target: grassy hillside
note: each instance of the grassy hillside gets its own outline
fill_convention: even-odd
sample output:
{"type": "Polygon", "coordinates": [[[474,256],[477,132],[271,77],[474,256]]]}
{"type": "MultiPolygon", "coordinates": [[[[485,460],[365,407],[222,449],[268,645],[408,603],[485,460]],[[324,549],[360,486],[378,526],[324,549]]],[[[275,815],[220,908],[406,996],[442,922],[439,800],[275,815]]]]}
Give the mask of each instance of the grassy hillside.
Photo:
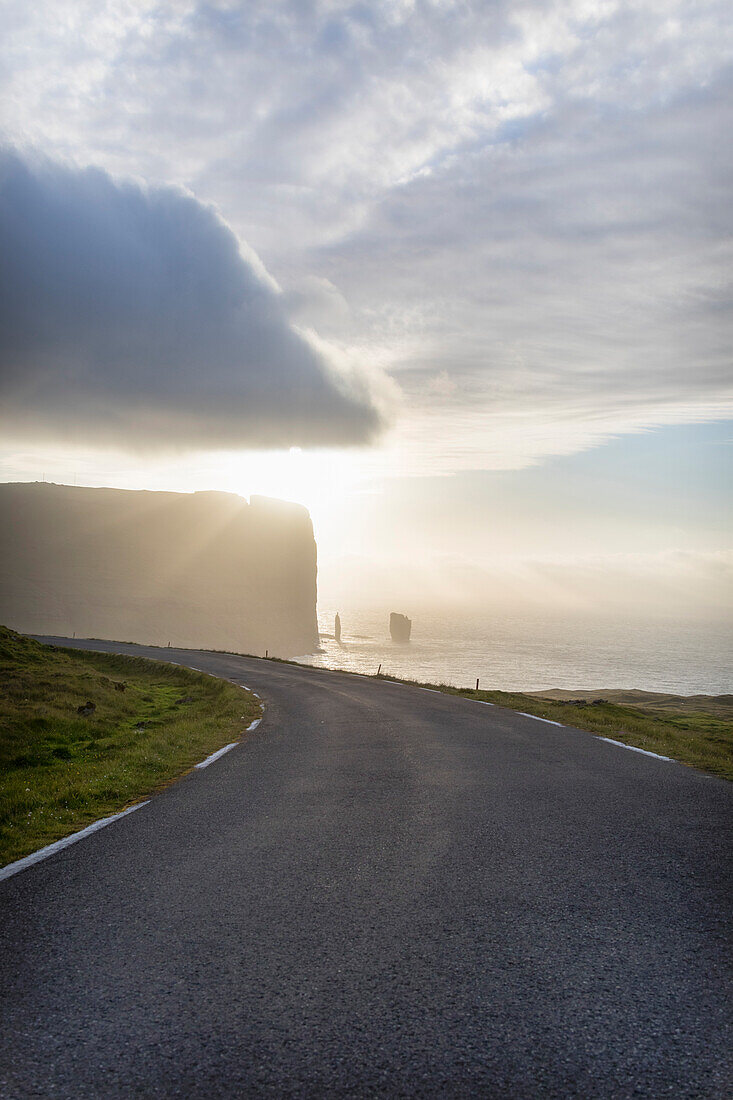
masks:
{"type": "Polygon", "coordinates": [[[260,711],[258,701],[241,688],[203,674],[144,659],[44,646],[0,626],[0,865],[13,861],[143,797],[176,778],[213,751],[236,739],[260,711]],[[86,715],[76,712],[89,701],[95,705],[86,715]]]}
{"type": "Polygon", "coordinates": [[[733,721],[733,695],[727,694],[714,696],[701,694],[688,696],[665,693],[644,691],[636,689],[600,689],[568,691],[563,689],[554,689],[528,693],[534,697],[549,699],[553,701],[568,701],[576,704],[594,702],[600,699],[616,704],[625,705],[662,716],[668,715],[679,716],[683,714],[692,715],[703,713],[715,716],[728,721],[733,721]]]}

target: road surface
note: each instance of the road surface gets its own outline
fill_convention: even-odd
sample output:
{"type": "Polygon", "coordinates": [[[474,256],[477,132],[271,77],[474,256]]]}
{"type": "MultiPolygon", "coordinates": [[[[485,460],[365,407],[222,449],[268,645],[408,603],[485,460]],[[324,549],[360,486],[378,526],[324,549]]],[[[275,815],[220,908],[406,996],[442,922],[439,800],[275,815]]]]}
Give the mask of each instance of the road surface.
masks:
{"type": "Polygon", "coordinates": [[[265,720],[238,748],[153,797],[148,805],[0,884],[0,1097],[499,1097],[724,1097],[731,1088],[729,972],[730,828],[733,784],[605,743],[593,736],[466,700],[359,677],[213,653],[85,643],[189,664],[253,687],[265,700],[265,720]]]}

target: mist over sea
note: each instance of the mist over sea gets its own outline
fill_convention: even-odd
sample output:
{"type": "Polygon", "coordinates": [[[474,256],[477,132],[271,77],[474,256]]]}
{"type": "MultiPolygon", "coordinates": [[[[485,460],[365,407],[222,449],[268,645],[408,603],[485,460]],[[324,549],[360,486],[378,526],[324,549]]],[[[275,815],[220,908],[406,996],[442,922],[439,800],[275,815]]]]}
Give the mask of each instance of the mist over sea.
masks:
{"type": "MultiPolygon", "coordinates": [[[[478,676],[483,688],[509,690],[625,688],[681,694],[721,694],[733,692],[733,628],[723,624],[593,618],[579,615],[560,617],[427,614],[413,615],[412,641],[407,645],[394,644],[389,637],[388,612],[325,607],[318,609],[322,652],[298,657],[300,663],[374,674],[381,663],[383,673],[426,682],[441,682],[459,686],[474,686],[478,676]],[[342,643],[337,645],[333,635],[335,610],[341,611],[342,643]]],[[[409,614],[410,608],[394,608],[409,614]]]]}

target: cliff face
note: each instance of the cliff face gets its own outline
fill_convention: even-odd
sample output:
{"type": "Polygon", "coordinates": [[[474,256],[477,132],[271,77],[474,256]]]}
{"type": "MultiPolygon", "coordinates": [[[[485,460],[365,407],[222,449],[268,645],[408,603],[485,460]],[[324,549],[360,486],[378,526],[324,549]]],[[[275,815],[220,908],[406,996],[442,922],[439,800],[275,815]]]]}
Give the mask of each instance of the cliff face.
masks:
{"type": "Polygon", "coordinates": [[[316,548],[309,514],[301,506],[253,496],[250,503],[234,494],[211,492],[188,494],[84,488],[37,483],[31,484],[0,484],[0,622],[21,632],[135,641],[152,644],[227,649],[288,657],[312,650],[318,643],[316,612],[316,548]]]}

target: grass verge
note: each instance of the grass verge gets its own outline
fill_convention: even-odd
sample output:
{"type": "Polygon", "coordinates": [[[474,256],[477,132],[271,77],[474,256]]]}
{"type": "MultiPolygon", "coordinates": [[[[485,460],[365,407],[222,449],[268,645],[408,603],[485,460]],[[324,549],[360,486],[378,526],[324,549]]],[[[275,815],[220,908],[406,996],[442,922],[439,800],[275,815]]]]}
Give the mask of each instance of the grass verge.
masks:
{"type": "Polygon", "coordinates": [[[0,866],[20,858],[158,790],[217,749],[239,738],[248,724],[260,714],[259,702],[248,692],[223,680],[148,659],[45,646],[0,626],[0,866]],[[95,705],[89,714],[76,713],[88,701],[95,705]]]}
{"type": "Polygon", "coordinates": [[[629,745],[672,758],[680,762],[733,781],[733,705],[719,702],[727,697],[710,697],[708,704],[702,698],[691,706],[683,696],[677,705],[668,701],[658,707],[646,702],[642,706],[618,703],[605,698],[561,700],[529,694],[456,688],[448,685],[416,684],[449,694],[492,703],[511,710],[523,712],[619,741],[629,745]]]}

